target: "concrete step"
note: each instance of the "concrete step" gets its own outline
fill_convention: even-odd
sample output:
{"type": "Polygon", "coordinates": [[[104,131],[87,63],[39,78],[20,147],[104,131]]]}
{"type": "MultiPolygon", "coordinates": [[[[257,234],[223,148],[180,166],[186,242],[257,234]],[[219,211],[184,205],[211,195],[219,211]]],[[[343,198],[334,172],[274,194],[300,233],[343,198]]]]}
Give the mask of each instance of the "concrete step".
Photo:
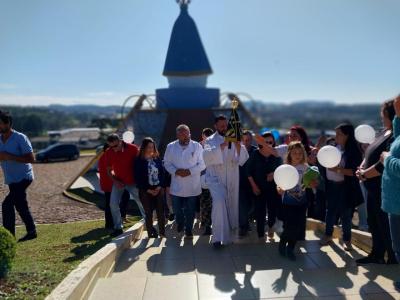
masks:
{"type": "Polygon", "coordinates": [[[275,240],[257,239],[254,232],[247,237],[219,250],[214,249],[209,243],[208,238],[196,234],[193,240],[186,240],[171,228],[167,229],[167,239],[148,239],[144,233],[141,239],[121,255],[110,278],[103,279],[98,282],[90,298],[94,300],[109,299],[113,300],[124,299],[190,300],[217,299],[320,299],[324,297],[335,299],[400,299],[400,295],[393,286],[393,280],[400,278],[400,268],[395,265],[379,265],[357,266],[354,260],[367,254],[356,247],[350,252],[345,251],[337,238],[328,246],[319,246],[320,236],[313,231],[307,231],[305,241],[299,242],[296,252],[297,260],[293,262],[278,254],[279,235],[275,235],[275,240]]]}
{"type": "Polygon", "coordinates": [[[137,300],[135,299],[141,300],[143,296],[147,279],[145,277],[139,278],[131,278],[126,276],[123,278],[113,277],[101,279],[98,281],[94,289],[89,298],[89,300],[127,300],[125,299],[137,300]]]}

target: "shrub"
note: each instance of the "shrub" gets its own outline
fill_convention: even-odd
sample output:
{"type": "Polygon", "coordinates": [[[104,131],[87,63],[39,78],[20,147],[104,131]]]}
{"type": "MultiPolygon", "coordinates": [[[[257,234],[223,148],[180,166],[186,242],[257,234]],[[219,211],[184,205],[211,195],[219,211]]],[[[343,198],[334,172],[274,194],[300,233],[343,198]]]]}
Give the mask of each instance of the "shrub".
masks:
{"type": "Polygon", "coordinates": [[[16,252],[16,242],[14,236],[7,230],[4,227],[0,226],[0,278],[1,278],[5,277],[11,268],[13,259],[14,259],[16,252]]]}

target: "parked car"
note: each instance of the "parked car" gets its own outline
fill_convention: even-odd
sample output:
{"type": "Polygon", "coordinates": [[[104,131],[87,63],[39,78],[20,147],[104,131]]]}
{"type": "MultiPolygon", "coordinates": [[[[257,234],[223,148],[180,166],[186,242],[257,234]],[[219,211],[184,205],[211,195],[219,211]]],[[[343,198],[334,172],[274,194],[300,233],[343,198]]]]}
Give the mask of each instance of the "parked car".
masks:
{"type": "Polygon", "coordinates": [[[36,153],[36,161],[43,162],[45,162],[57,160],[75,160],[79,158],[80,154],[79,150],[77,146],[73,144],[54,144],[36,153]]]}

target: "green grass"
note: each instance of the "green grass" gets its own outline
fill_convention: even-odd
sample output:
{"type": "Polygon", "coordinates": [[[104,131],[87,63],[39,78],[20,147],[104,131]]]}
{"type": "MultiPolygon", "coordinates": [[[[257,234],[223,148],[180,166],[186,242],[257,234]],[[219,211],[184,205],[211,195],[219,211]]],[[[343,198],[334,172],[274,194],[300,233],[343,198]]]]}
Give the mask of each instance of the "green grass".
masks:
{"type": "Polygon", "coordinates": [[[96,149],[83,149],[81,150],[80,151],[80,155],[91,155],[95,156],[96,154],[96,149]]]}
{"type": "Polygon", "coordinates": [[[83,202],[87,203],[91,203],[102,209],[106,208],[105,207],[105,204],[104,195],[97,192],[88,187],[82,187],[84,188],[68,189],[67,192],[71,194],[72,194],[78,199],[83,202]]]}
{"type": "MultiPolygon", "coordinates": [[[[86,221],[82,222],[48,225],[38,225],[38,239],[22,243],[18,243],[17,248],[17,252],[13,267],[7,279],[0,280],[0,299],[43,299],[80,263],[105,245],[110,242],[109,231],[104,228],[104,221],[86,221]]],[[[124,227],[131,227],[139,218],[133,216],[124,227]]],[[[25,232],[25,228],[17,227],[17,238],[21,237],[25,232]]]]}

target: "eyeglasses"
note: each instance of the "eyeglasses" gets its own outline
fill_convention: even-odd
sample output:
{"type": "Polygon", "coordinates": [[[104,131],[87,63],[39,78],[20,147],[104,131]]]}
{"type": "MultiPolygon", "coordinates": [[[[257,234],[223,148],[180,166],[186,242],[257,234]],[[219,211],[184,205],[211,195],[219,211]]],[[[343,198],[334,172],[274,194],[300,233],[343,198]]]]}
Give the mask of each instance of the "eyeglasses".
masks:
{"type": "Polygon", "coordinates": [[[110,145],[111,150],[112,149],[115,149],[119,147],[119,142],[118,144],[112,146],[110,145]]]}
{"type": "Polygon", "coordinates": [[[275,143],[272,141],[265,141],[266,144],[272,145],[275,143]]]}

